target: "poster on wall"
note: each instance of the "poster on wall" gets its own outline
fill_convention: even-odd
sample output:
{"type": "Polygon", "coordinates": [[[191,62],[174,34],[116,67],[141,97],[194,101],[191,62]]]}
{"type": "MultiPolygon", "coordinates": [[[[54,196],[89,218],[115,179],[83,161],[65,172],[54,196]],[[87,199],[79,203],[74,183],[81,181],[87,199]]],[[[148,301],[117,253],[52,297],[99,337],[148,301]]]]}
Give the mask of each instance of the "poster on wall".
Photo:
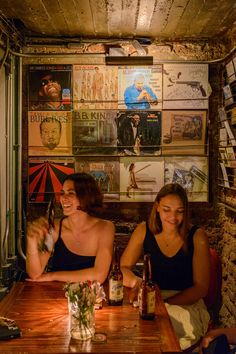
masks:
{"type": "Polygon", "coordinates": [[[208,82],[208,64],[164,64],[163,69],[163,109],[208,109],[208,98],[210,94],[210,88],[208,82]]]}
{"type": "Polygon", "coordinates": [[[117,83],[118,81],[117,76],[118,70],[116,66],[92,65],[73,65],[73,90],[74,106],[74,110],[99,109],[117,109],[117,83]]]}
{"type": "Polygon", "coordinates": [[[154,110],[158,110],[162,109],[162,65],[152,65],[154,66],[136,67],[129,66],[125,67],[119,67],[118,72],[118,109],[144,110],[152,109],[154,110]]]}
{"type": "Polygon", "coordinates": [[[164,159],[157,157],[120,157],[120,201],[137,202],[150,202],[154,201],[157,193],[164,184],[164,159]]]}
{"type": "Polygon", "coordinates": [[[32,156],[45,156],[49,155],[50,156],[71,155],[72,145],[72,113],[59,111],[55,112],[49,111],[29,111],[28,114],[28,154],[32,156]]]}
{"type": "Polygon", "coordinates": [[[160,155],[161,151],[160,147],[161,141],[161,111],[150,111],[130,110],[132,111],[127,110],[125,111],[119,111],[117,115],[117,139],[118,151],[120,155],[142,155],[149,154],[160,155]]]}
{"type": "Polygon", "coordinates": [[[207,157],[189,157],[175,157],[173,160],[173,157],[165,157],[165,184],[170,183],[177,183],[181,185],[186,191],[188,196],[189,201],[194,202],[208,202],[208,161],[207,157]]]}
{"type": "Polygon", "coordinates": [[[40,111],[44,110],[48,111],[51,110],[53,111],[70,110],[72,109],[72,96],[71,81],[72,65],[30,65],[28,73],[28,110],[40,111]]]}
{"type": "Polygon", "coordinates": [[[183,154],[190,155],[188,154],[195,155],[204,154],[205,152],[206,119],[206,111],[163,111],[162,128],[162,154],[183,154]]]}
{"type": "Polygon", "coordinates": [[[85,154],[94,155],[113,154],[117,152],[117,136],[116,121],[117,111],[111,110],[81,110],[73,112],[72,142],[73,144],[73,154],[76,155],[85,154]]]}
{"type": "Polygon", "coordinates": [[[119,201],[119,159],[114,157],[107,158],[97,157],[86,157],[88,158],[77,157],[75,164],[75,172],[83,172],[91,174],[95,179],[100,189],[104,196],[104,201],[119,201]]]}
{"type": "Polygon", "coordinates": [[[59,201],[59,198],[62,187],[63,182],[66,176],[74,172],[74,160],[69,158],[44,159],[40,158],[29,158],[28,177],[29,178],[28,185],[28,198],[29,202],[49,202],[55,193],[56,200],[59,201]]]}

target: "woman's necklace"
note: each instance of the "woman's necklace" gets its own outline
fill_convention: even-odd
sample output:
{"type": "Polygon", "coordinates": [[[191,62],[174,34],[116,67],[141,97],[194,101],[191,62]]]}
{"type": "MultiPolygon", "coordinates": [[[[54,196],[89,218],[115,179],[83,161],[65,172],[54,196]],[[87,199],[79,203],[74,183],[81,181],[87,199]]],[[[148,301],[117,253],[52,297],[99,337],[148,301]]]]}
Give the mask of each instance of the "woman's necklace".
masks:
{"type": "Polygon", "coordinates": [[[174,245],[178,239],[177,237],[173,237],[169,238],[167,236],[163,235],[162,236],[162,244],[164,244],[164,247],[169,248],[169,247],[174,245]]]}

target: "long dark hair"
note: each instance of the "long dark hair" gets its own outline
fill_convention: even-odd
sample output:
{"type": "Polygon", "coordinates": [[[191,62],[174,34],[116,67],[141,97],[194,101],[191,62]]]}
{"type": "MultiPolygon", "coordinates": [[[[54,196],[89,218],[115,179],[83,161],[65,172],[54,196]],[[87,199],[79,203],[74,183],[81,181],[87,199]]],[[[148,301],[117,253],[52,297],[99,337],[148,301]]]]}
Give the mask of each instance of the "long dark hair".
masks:
{"type": "Polygon", "coordinates": [[[81,172],[83,173],[74,173],[69,175],[65,178],[64,182],[68,180],[73,181],[76,194],[79,199],[80,203],[80,209],[85,212],[86,212],[90,215],[95,215],[99,213],[103,210],[103,196],[94,178],[89,174],[81,172]]]}
{"type": "Polygon", "coordinates": [[[183,220],[180,226],[179,231],[182,238],[184,242],[184,249],[187,250],[187,238],[189,225],[188,216],[188,200],[186,192],[184,188],[180,185],[176,183],[171,183],[163,186],[158,193],[155,200],[148,220],[148,224],[149,228],[154,235],[160,233],[162,230],[162,223],[158,212],[157,211],[157,203],[159,203],[161,199],[169,195],[177,195],[181,200],[183,204],[184,210],[183,220]]]}

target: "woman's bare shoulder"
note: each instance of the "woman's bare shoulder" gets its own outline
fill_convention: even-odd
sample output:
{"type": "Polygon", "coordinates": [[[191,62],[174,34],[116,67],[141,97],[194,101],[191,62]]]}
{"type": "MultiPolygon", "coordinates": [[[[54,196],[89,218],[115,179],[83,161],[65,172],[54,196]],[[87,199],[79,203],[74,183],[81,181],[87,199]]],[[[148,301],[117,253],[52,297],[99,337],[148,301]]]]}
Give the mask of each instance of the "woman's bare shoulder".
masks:
{"type": "Polygon", "coordinates": [[[143,239],[146,233],[146,222],[142,222],[138,224],[135,228],[132,234],[132,238],[136,238],[138,237],[143,239]]]}
{"type": "Polygon", "coordinates": [[[194,237],[194,243],[197,244],[207,244],[208,246],[208,236],[205,230],[201,227],[199,227],[196,231],[194,237]]]}
{"type": "Polygon", "coordinates": [[[136,228],[135,229],[135,230],[140,231],[146,231],[146,222],[144,221],[140,222],[142,223],[137,224],[136,228]]]}
{"type": "Polygon", "coordinates": [[[97,219],[96,225],[98,228],[102,228],[103,229],[115,231],[115,226],[113,222],[109,220],[103,219],[97,219]]]}

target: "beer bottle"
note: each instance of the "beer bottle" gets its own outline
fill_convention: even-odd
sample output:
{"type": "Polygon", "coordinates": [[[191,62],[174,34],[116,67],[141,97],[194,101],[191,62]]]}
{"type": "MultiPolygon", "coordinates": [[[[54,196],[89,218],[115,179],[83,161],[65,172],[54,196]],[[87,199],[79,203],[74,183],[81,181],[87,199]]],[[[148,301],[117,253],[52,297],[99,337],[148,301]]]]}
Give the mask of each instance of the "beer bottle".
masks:
{"type": "Polygon", "coordinates": [[[155,318],[155,310],[156,298],[155,285],[151,280],[151,270],[150,255],[145,253],[144,258],[144,264],[142,282],[140,286],[138,300],[139,298],[139,312],[140,316],[142,319],[151,320],[155,318]]]}
{"type": "Polygon", "coordinates": [[[115,306],[122,305],[123,301],[123,275],[120,269],[120,259],[119,248],[116,246],[114,246],[113,258],[111,271],[110,271],[108,279],[109,279],[109,297],[108,301],[109,305],[115,306]]]}

